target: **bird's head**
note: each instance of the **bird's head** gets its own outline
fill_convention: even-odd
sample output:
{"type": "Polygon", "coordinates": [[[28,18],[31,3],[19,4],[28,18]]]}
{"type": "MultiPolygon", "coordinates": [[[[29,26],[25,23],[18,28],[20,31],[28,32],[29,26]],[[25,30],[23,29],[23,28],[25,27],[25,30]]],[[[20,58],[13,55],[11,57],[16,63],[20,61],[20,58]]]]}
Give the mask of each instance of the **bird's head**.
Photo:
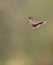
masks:
{"type": "Polygon", "coordinates": [[[31,16],[29,16],[28,19],[32,20],[34,18],[31,16]]]}

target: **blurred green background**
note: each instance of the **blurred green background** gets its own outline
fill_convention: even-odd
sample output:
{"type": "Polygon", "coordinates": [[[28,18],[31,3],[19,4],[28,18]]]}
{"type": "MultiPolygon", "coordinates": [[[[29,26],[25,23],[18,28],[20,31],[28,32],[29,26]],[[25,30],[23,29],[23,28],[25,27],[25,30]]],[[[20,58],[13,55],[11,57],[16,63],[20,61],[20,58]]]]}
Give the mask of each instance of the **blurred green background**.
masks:
{"type": "Polygon", "coordinates": [[[52,57],[53,55],[53,0],[0,0],[0,65],[30,65],[34,61],[39,58],[42,57],[52,57]],[[37,29],[36,28],[33,32],[31,25],[26,22],[26,17],[28,17],[29,16],[33,16],[34,18],[34,20],[47,20],[47,23],[45,25],[41,26],[37,29]]]}

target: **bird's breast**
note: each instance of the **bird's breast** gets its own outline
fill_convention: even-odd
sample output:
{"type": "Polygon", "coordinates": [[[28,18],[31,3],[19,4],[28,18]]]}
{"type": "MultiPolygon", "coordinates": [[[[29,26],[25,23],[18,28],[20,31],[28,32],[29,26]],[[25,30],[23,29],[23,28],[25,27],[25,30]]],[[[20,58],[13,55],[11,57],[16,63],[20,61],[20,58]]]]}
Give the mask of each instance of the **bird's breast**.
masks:
{"type": "Polygon", "coordinates": [[[39,26],[36,24],[32,24],[33,27],[39,26]]]}

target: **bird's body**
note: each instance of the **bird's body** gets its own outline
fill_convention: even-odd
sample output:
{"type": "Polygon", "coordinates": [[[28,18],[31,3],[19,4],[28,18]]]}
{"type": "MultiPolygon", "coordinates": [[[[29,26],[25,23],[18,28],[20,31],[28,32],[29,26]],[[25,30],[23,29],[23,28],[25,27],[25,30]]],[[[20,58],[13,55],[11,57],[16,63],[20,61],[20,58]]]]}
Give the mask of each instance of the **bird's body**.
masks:
{"type": "Polygon", "coordinates": [[[33,17],[28,17],[28,22],[31,24],[33,29],[37,28],[41,25],[45,24],[47,22],[45,21],[39,21],[35,22],[37,21],[32,21],[33,17]]]}

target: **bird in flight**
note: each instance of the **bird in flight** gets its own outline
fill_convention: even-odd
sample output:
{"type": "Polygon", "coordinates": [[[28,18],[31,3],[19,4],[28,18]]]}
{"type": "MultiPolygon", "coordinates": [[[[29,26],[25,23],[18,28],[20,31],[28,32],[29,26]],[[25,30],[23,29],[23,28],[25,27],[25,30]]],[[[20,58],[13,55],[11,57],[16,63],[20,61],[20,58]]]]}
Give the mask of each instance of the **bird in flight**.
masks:
{"type": "Polygon", "coordinates": [[[34,17],[30,16],[28,17],[27,18],[28,22],[32,25],[32,29],[35,29],[42,25],[46,23],[46,21],[36,21],[38,22],[34,21],[33,22],[33,18],[34,17]]]}

